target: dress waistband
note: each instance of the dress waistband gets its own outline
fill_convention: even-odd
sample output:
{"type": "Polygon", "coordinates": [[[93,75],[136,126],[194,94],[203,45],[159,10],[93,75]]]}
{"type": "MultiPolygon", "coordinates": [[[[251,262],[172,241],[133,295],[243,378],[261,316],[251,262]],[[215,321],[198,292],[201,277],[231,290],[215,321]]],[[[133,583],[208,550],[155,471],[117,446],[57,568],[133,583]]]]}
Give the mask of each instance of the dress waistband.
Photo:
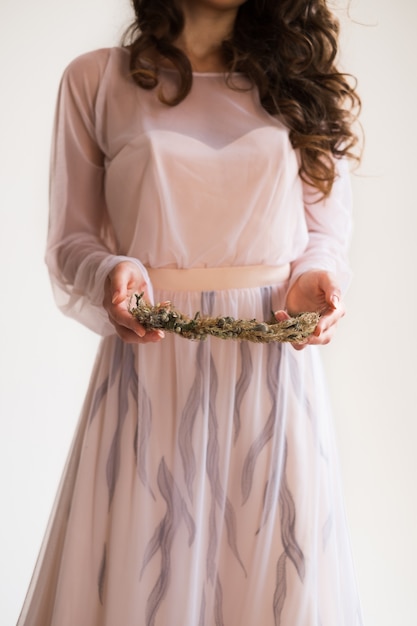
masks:
{"type": "Polygon", "coordinates": [[[147,268],[150,280],[154,288],[166,290],[185,291],[212,291],[270,286],[275,285],[288,279],[290,274],[290,263],[279,266],[266,266],[262,265],[248,266],[238,266],[207,268],[177,269],[172,268],[147,268]]]}

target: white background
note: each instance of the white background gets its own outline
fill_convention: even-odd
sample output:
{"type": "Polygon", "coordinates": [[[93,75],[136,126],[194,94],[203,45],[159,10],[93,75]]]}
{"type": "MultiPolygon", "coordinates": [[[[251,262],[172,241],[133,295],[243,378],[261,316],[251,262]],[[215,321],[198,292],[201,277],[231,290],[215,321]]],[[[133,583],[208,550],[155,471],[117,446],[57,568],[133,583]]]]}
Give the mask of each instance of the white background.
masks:
{"type": "MultiPolygon", "coordinates": [[[[417,99],[417,3],[413,0],[352,0],[350,22],[342,10],[337,11],[343,23],[343,66],[359,78],[366,146],[362,167],[353,177],[355,204],[355,231],[351,257],[355,277],[347,297],[348,313],[333,344],[323,350],[334,408],[348,516],[366,626],[417,626],[417,580],[416,433],[416,328],[417,204],[415,196],[417,127],[416,103],[417,99]]],[[[0,82],[1,87],[0,146],[0,318],[2,333],[0,341],[0,492],[1,496],[0,563],[0,624],[10,626],[15,624],[32,571],[86,389],[97,343],[95,335],[58,313],[53,302],[43,258],[47,225],[48,163],[53,112],[60,74],[73,57],[92,48],[117,44],[130,15],[127,0],[0,0],[0,82]]]]}

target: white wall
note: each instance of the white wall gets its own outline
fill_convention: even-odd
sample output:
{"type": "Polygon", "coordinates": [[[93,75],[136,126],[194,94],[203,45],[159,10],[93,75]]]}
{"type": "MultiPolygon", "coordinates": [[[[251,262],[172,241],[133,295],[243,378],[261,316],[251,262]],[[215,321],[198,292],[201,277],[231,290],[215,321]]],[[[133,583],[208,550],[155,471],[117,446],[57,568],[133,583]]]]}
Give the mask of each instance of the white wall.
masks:
{"type": "MultiPolygon", "coordinates": [[[[414,313],[417,308],[414,271],[417,261],[415,242],[417,202],[414,193],[415,165],[414,148],[417,138],[416,103],[417,4],[410,0],[352,0],[352,21],[344,26],[344,66],[357,75],[364,104],[362,120],[367,140],[363,165],[353,180],[355,199],[355,233],[352,255],[355,278],[348,296],[349,316],[344,320],[334,344],[323,350],[334,404],[348,516],[367,626],[415,626],[417,618],[416,578],[414,564],[417,558],[416,455],[416,339],[414,313]]],[[[0,486],[1,490],[0,569],[0,624],[14,625],[26,590],[89,377],[97,339],[85,329],[60,315],[54,307],[43,260],[47,218],[47,176],[50,135],[57,87],[63,68],[76,55],[92,48],[117,43],[128,17],[128,0],[21,0],[0,0],[0,76],[1,80],[0,169],[1,338],[0,345],[0,486]]]]}
{"type": "Polygon", "coordinates": [[[417,21],[417,3],[413,0],[352,0],[351,11],[352,19],[370,26],[348,25],[344,38],[345,66],[358,77],[363,104],[362,121],[367,139],[362,167],[353,180],[355,199],[355,230],[351,257],[355,276],[347,300],[349,314],[342,324],[336,343],[324,351],[336,414],[348,515],[367,626],[417,626],[417,577],[415,565],[417,556],[417,491],[415,485],[417,473],[417,383],[415,314],[416,310],[417,229],[416,166],[417,118],[416,113],[417,91],[417,40],[415,28],[417,21]]]}
{"type": "Polygon", "coordinates": [[[0,323],[2,334],[0,342],[0,527],[0,624],[6,626],[15,624],[31,575],[88,381],[97,342],[96,336],[59,313],[54,305],[43,260],[47,222],[49,149],[56,95],[60,76],[67,63],[77,55],[90,49],[117,43],[130,16],[128,0],[0,0],[0,91],[0,213],[1,294],[0,323]]]}

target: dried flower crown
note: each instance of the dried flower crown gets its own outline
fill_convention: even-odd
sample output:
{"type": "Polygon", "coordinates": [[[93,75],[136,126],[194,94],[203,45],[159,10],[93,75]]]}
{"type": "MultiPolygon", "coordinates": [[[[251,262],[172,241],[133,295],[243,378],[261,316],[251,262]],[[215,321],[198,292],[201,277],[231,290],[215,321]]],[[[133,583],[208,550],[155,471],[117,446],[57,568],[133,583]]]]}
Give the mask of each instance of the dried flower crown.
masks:
{"type": "Polygon", "coordinates": [[[235,319],[229,316],[212,317],[202,316],[198,312],[191,318],[177,311],[171,302],[165,302],[155,305],[151,305],[145,301],[142,294],[135,294],[136,306],[129,308],[130,312],[146,330],[159,329],[177,334],[185,338],[193,340],[203,340],[210,336],[226,339],[236,339],[245,340],[257,343],[283,342],[302,343],[314,332],[320,317],[318,313],[311,312],[303,313],[279,322],[273,317],[270,322],[260,322],[255,319],[249,320],[235,319]]]}

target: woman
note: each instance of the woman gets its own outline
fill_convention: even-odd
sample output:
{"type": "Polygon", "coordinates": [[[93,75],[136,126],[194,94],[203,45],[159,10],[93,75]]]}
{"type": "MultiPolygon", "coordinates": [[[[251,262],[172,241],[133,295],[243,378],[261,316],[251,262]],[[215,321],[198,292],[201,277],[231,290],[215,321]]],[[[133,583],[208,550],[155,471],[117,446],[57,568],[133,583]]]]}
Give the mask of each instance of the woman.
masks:
{"type": "Polygon", "coordinates": [[[80,422],[19,626],[357,626],[361,623],[325,390],[317,349],[306,344],[327,344],[344,312],[342,297],[350,275],[346,262],[350,199],[345,162],[354,144],[350,109],[359,101],[343,75],[336,71],[337,25],[322,0],[134,0],[136,19],[129,46],[95,51],[76,59],[65,72],[60,90],[53,159],[51,220],[47,259],[58,303],[63,310],[104,336],[80,422]],[[278,319],[309,309],[323,313],[314,335],[295,350],[288,344],[261,345],[215,340],[198,343],[158,331],[146,331],[127,311],[131,295],[143,291],[149,300],[172,301],[181,312],[268,319],[274,310],[278,319]]]}

